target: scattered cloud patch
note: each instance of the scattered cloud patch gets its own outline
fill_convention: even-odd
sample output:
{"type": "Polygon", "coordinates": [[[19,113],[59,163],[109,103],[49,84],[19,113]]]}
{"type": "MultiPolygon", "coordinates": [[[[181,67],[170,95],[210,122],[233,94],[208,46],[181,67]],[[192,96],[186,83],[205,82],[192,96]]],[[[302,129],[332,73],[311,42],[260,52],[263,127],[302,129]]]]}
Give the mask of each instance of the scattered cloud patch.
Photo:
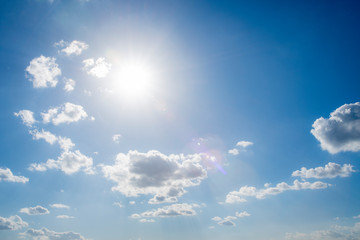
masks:
{"type": "Polygon", "coordinates": [[[256,189],[255,187],[249,186],[245,186],[241,187],[238,191],[233,191],[227,194],[226,198],[233,198],[234,196],[243,197],[255,197],[258,199],[263,199],[267,197],[269,195],[276,195],[282,193],[286,191],[307,190],[308,189],[312,190],[319,189],[323,189],[329,187],[330,185],[326,183],[320,181],[314,182],[312,183],[303,181],[295,180],[292,185],[290,185],[284,182],[278,183],[275,187],[271,187],[269,186],[262,189],[256,189]]]}
{"type": "Polygon", "coordinates": [[[117,207],[122,208],[125,206],[120,202],[114,202],[113,205],[115,206],[119,206],[117,207]]]}
{"type": "Polygon", "coordinates": [[[345,104],[333,111],[327,119],[322,117],[318,119],[313,123],[311,132],[320,143],[322,149],[327,151],[332,154],[347,151],[356,152],[360,151],[360,102],[349,104],[345,104]]]}
{"type": "Polygon", "coordinates": [[[73,219],[76,217],[65,215],[59,215],[57,216],[56,217],[56,218],[61,219],[73,219]]]}
{"type": "Polygon", "coordinates": [[[70,209],[70,206],[64,204],[56,203],[54,204],[50,204],[50,207],[54,208],[63,209],[70,209]]]}
{"type": "Polygon", "coordinates": [[[112,140],[116,143],[119,144],[120,141],[119,141],[122,136],[120,134],[116,134],[112,136],[112,140]]]}
{"type": "Polygon", "coordinates": [[[55,46],[60,48],[59,52],[65,53],[67,56],[74,55],[80,55],[84,50],[88,49],[88,45],[84,42],[83,42],[76,40],[73,41],[69,43],[69,42],[62,40],[54,44],[55,46]]]}
{"type": "Polygon", "coordinates": [[[43,128],[40,132],[36,129],[32,130],[28,132],[33,136],[34,141],[35,140],[43,139],[50,144],[53,144],[57,142],[62,150],[67,151],[68,151],[75,146],[75,145],[70,138],[63,137],[59,136],[59,137],[55,135],[48,131],[45,131],[43,128]]]}
{"type": "Polygon", "coordinates": [[[234,149],[230,149],[228,152],[229,154],[234,155],[234,156],[239,154],[239,150],[235,148],[234,149]]]}
{"type": "Polygon", "coordinates": [[[84,66],[84,70],[88,73],[87,74],[100,78],[102,78],[106,77],[109,72],[111,68],[111,64],[106,62],[105,59],[106,58],[98,58],[96,61],[92,58],[91,58],[83,61],[84,66]]]}
{"type": "Polygon", "coordinates": [[[54,87],[56,86],[58,81],[57,77],[61,75],[61,71],[57,64],[55,62],[55,58],[46,57],[41,55],[41,56],[32,60],[31,59],[30,65],[26,68],[26,72],[30,75],[28,77],[31,82],[33,82],[33,87],[36,88],[41,88],[54,87]]]}
{"type": "Polygon", "coordinates": [[[245,211],[242,212],[237,212],[235,213],[236,217],[241,218],[252,216],[247,212],[245,211]]]}
{"type": "Polygon", "coordinates": [[[195,204],[190,204],[184,203],[182,204],[175,204],[161,208],[155,209],[141,213],[142,214],[134,214],[130,217],[135,218],[139,218],[141,217],[146,218],[167,217],[189,216],[193,216],[196,215],[196,211],[192,208],[196,207],[200,207],[199,205],[195,204]]]}
{"type": "Polygon", "coordinates": [[[51,122],[55,125],[58,125],[63,123],[67,123],[76,122],[84,119],[88,116],[84,109],[81,105],[78,105],[71,103],[68,102],[63,105],[59,107],[53,108],[50,109],[46,112],[41,113],[43,120],[44,123],[48,123],[51,122]]]}
{"type": "Polygon", "coordinates": [[[75,88],[76,83],[73,79],[67,78],[65,80],[65,84],[64,89],[66,92],[70,92],[74,90],[75,88]]]}
{"type": "Polygon", "coordinates": [[[45,171],[49,169],[58,169],[69,175],[73,174],[81,170],[88,174],[94,174],[93,161],[91,157],[88,157],[80,152],[81,151],[77,150],[73,152],[71,151],[65,151],[59,156],[57,160],[50,159],[45,163],[39,163],[41,164],[34,163],[30,165],[29,170],[32,171],[45,171]]]}
{"type": "Polygon", "coordinates": [[[57,232],[47,229],[48,228],[43,228],[39,230],[34,229],[30,228],[25,232],[20,234],[21,236],[26,237],[32,238],[34,240],[87,240],[81,234],[72,232],[57,232]]]}
{"type": "Polygon", "coordinates": [[[0,216],[0,230],[18,230],[25,227],[28,227],[28,223],[22,220],[19,216],[15,215],[8,218],[5,218],[0,216]]]}
{"type": "Polygon", "coordinates": [[[223,218],[216,216],[217,217],[213,217],[212,220],[216,222],[220,225],[227,226],[236,226],[236,224],[232,221],[237,219],[237,217],[232,216],[228,216],[224,218],[223,218]]]}
{"type": "Polygon", "coordinates": [[[15,111],[14,115],[17,117],[20,117],[24,125],[25,124],[27,126],[31,127],[36,121],[34,117],[34,113],[32,111],[28,110],[20,110],[20,111],[16,113],[15,111]]]}
{"type": "Polygon", "coordinates": [[[38,205],[38,206],[33,207],[29,207],[20,209],[19,213],[25,213],[29,215],[43,215],[48,214],[51,212],[48,209],[38,205]]]}
{"type": "Polygon", "coordinates": [[[135,197],[141,194],[150,194],[155,195],[159,198],[165,198],[178,197],[182,196],[185,192],[184,188],[195,186],[199,185],[203,179],[207,177],[207,173],[200,163],[201,159],[201,155],[197,154],[191,155],[166,155],[154,150],[146,153],[141,153],[137,151],[130,151],[126,154],[121,153],[117,155],[116,161],[114,165],[101,165],[104,176],[108,179],[118,184],[111,189],[114,191],[118,191],[128,197],[135,197]]]}
{"type": "Polygon", "coordinates": [[[0,168],[0,181],[15,182],[21,183],[25,183],[29,181],[29,179],[23,176],[17,176],[13,175],[12,171],[8,168],[0,168]]]}
{"type": "Polygon", "coordinates": [[[360,213],[359,215],[352,217],[355,219],[360,219],[360,213]]]}
{"type": "Polygon", "coordinates": [[[140,219],[139,222],[144,223],[152,223],[156,221],[153,219],[140,219]]]}
{"type": "Polygon", "coordinates": [[[307,178],[314,178],[321,179],[325,178],[348,177],[352,174],[351,173],[355,172],[352,165],[348,164],[343,164],[343,167],[339,164],[331,162],[330,162],[323,167],[319,167],[307,169],[304,167],[301,168],[301,170],[297,170],[292,173],[292,176],[296,177],[307,178]]]}
{"type": "Polygon", "coordinates": [[[247,202],[247,200],[246,199],[236,195],[232,194],[228,194],[226,197],[225,203],[231,203],[229,204],[236,203],[240,203],[247,202]]]}
{"type": "Polygon", "coordinates": [[[247,141],[240,141],[235,145],[238,147],[246,148],[253,145],[253,142],[247,141]]]}
{"type": "Polygon", "coordinates": [[[360,239],[360,222],[356,222],[353,227],[352,225],[351,227],[345,226],[341,226],[337,225],[333,226],[329,229],[325,230],[321,230],[315,231],[308,233],[286,233],[285,239],[288,240],[325,240],[323,239],[330,240],[345,240],[360,239]]]}

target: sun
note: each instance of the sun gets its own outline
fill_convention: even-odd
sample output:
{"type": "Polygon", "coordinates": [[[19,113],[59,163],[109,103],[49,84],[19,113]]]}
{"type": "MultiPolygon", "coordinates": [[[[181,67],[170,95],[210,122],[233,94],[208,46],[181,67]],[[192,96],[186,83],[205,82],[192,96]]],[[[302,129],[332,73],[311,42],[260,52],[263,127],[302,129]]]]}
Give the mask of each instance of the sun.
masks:
{"type": "Polygon", "coordinates": [[[149,65],[140,62],[131,62],[119,67],[119,70],[117,74],[117,78],[116,82],[117,88],[121,95],[129,99],[147,97],[152,94],[152,91],[154,87],[154,73],[149,65]]]}

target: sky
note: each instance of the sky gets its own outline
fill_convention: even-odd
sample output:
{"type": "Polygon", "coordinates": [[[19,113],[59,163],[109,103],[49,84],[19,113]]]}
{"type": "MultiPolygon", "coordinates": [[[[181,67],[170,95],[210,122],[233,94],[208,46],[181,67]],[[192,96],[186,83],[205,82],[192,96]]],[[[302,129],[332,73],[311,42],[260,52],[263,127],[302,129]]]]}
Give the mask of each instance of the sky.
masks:
{"type": "Polygon", "coordinates": [[[360,103],[359,94],[360,62],[359,2],[355,1],[200,1],[90,0],[2,0],[0,4],[0,153],[0,239],[57,240],[156,240],[160,239],[229,240],[360,240],[360,163],[360,103]]]}

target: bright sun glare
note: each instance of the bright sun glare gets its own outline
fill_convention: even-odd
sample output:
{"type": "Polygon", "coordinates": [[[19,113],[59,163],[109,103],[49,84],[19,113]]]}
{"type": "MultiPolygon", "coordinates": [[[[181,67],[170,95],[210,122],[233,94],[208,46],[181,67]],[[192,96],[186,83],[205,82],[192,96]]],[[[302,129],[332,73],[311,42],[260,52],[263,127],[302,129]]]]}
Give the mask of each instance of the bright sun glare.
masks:
{"type": "Polygon", "coordinates": [[[124,97],[129,98],[136,98],[136,99],[144,97],[149,96],[154,86],[154,78],[152,70],[148,65],[138,62],[134,62],[123,65],[119,70],[117,77],[117,87],[120,92],[124,97]]]}

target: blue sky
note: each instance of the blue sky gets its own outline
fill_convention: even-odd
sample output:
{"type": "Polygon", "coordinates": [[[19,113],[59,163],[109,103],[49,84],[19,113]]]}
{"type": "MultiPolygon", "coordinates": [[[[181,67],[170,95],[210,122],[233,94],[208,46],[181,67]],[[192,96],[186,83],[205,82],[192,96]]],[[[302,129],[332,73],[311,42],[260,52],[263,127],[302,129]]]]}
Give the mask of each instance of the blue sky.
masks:
{"type": "Polygon", "coordinates": [[[0,164],[0,239],[67,240],[99,239],[104,240],[130,239],[135,240],[171,239],[332,240],[360,239],[359,154],[360,150],[359,55],[359,4],[353,1],[204,1],[21,0],[0,2],[0,103],[1,107],[0,164]]]}

